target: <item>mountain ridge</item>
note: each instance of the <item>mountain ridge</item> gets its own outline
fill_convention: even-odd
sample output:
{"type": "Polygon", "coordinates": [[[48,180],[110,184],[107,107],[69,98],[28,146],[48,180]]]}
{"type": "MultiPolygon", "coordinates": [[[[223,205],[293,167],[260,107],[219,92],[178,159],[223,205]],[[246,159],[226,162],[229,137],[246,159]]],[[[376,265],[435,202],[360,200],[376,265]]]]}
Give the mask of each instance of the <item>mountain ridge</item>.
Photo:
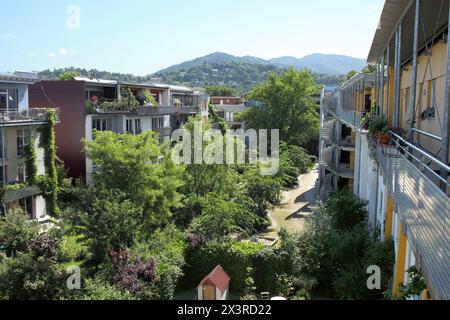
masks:
{"type": "Polygon", "coordinates": [[[249,55],[241,56],[237,56],[222,52],[215,52],[207,55],[179,63],[155,72],[154,74],[162,74],[171,72],[184,70],[207,63],[229,62],[244,63],[267,65],[273,65],[282,68],[293,67],[296,69],[301,69],[306,68],[316,73],[334,75],[336,76],[345,74],[352,70],[361,70],[366,65],[365,60],[345,55],[315,53],[299,58],[292,56],[285,56],[269,59],[265,59],[249,55]]]}

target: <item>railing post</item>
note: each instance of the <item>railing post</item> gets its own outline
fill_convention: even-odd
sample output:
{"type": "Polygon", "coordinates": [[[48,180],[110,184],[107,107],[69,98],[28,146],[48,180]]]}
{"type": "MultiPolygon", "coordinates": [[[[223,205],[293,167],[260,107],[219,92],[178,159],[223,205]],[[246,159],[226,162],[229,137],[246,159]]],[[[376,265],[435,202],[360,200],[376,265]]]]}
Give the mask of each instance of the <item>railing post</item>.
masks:
{"type": "MultiPolygon", "coordinates": [[[[416,105],[417,83],[417,71],[418,49],[419,26],[420,12],[420,0],[415,0],[415,12],[413,44],[412,66],[412,70],[410,96],[410,108],[409,108],[411,120],[411,128],[415,127],[415,111],[416,105]]],[[[409,135],[410,141],[412,141],[413,135],[411,130],[409,135]]]]}
{"type": "MultiPolygon", "coordinates": [[[[444,134],[442,138],[441,147],[441,154],[440,158],[444,164],[449,164],[449,155],[450,121],[450,114],[449,110],[450,106],[450,9],[449,7],[448,19],[449,17],[447,36],[447,65],[446,80],[444,109],[443,126],[444,130],[444,134]]],[[[444,170],[441,173],[442,178],[446,180],[448,179],[448,172],[444,170]]],[[[443,183],[441,183],[441,189],[446,192],[447,186],[443,183]]]]}
{"type": "Polygon", "coordinates": [[[390,103],[389,99],[390,93],[390,45],[388,45],[386,51],[386,63],[387,67],[386,86],[386,111],[387,119],[389,119],[390,107],[390,103]]]}
{"type": "Polygon", "coordinates": [[[396,31],[395,42],[395,57],[394,78],[395,76],[394,83],[394,127],[399,127],[400,107],[400,98],[401,90],[400,86],[401,70],[401,50],[402,28],[402,24],[400,23],[396,31]]]}

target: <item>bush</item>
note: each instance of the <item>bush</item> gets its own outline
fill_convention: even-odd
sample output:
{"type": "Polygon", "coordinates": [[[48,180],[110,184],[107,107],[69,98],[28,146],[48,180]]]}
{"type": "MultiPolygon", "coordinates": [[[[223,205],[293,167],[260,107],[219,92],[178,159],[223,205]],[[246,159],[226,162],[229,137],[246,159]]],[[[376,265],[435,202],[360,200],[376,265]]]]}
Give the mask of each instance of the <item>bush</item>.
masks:
{"type": "Polygon", "coordinates": [[[0,218],[0,245],[4,245],[6,247],[5,251],[7,256],[13,256],[20,252],[26,252],[28,243],[38,232],[38,227],[37,223],[28,221],[28,217],[20,208],[15,210],[10,210],[6,218],[0,218]]]}
{"type": "Polygon", "coordinates": [[[184,285],[190,288],[196,287],[200,281],[218,265],[220,264],[230,277],[230,290],[237,292],[241,292],[246,288],[247,268],[252,267],[252,261],[254,256],[263,250],[264,246],[260,244],[248,242],[248,243],[226,240],[214,240],[209,242],[203,247],[194,250],[188,249],[186,253],[186,263],[184,285]]]}

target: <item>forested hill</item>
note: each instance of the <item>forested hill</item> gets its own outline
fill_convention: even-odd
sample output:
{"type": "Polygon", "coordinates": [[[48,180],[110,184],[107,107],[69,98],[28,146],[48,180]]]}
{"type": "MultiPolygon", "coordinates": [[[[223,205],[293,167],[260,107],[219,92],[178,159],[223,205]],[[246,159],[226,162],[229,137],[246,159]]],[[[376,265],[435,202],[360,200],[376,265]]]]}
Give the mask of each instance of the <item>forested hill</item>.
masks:
{"type": "Polygon", "coordinates": [[[361,70],[364,65],[362,60],[344,56],[332,55],[312,55],[299,59],[292,57],[285,57],[268,60],[250,56],[238,57],[224,53],[215,53],[179,64],[145,76],[136,76],[132,74],[113,73],[94,69],[89,70],[77,68],[67,68],[51,70],[45,70],[39,73],[40,79],[56,79],[66,71],[75,71],[82,75],[95,78],[116,80],[124,82],[140,83],[147,82],[164,82],[174,84],[180,84],[192,87],[203,87],[217,85],[228,86],[242,92],[248,91],[258,84],[264,81],[270,72],[281,73],[289,67],[293,67],[297,69],[306,68],[311,70],[316,76],[316,81],[320,84],[335,86],[339,83],[341,76],[352,70],[361,70]]]}

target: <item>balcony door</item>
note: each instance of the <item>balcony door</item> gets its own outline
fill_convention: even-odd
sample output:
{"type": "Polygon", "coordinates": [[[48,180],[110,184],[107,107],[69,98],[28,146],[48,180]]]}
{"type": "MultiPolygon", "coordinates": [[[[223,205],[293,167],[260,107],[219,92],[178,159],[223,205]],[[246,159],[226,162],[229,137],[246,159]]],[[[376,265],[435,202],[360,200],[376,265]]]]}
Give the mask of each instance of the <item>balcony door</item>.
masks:
{"type": "Polygon", "coordinates": [[[6,110],[8,111],[13,110],[17,110],[18,108],[18,90],[16,89],[6,89],[0,88],[0,110],[6,110]]]}

